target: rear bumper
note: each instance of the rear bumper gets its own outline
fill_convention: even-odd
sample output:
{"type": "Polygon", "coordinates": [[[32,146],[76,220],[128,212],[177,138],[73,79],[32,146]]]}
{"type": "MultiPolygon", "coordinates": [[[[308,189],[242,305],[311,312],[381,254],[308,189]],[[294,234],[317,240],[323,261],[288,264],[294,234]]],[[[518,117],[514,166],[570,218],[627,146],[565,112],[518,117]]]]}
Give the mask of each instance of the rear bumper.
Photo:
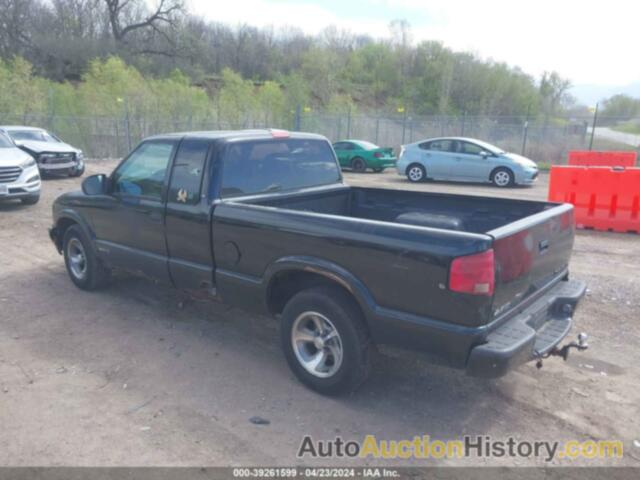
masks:
{"type": "Polygon", "coordinates": [[[369,167],[374,168],[394,168],[396,165],[396,159],[371,159],[367,162],[369,167]]]}
{"type": "Polygon", "coordinates": [[[519,313],[487,334],[486,342],[471,349],[467,363],[466,372],[472,376],[490,378],[500,377],[516,366],[535,359],[549,352],[565,338],[571,329],[573,315],[580,300],[585,294],[586,286],[583,282],[573,280],[569,281],[561,281],[543,296],[519,313]]]}

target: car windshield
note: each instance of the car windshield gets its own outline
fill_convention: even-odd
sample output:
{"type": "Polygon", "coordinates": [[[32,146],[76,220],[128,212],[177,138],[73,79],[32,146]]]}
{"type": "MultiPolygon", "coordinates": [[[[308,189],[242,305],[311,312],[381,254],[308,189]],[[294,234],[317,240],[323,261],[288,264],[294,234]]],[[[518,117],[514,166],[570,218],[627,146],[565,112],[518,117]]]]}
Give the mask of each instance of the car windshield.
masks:
{"type": "Polygon", "coordinates": [[[504,150],[496,146],[483,141],[477,140],[473,139],[475,140],[471,140],[473,144],[474,143],[483,149],[493,154],[499,155],[502,154],[506,153],[504,150]]]}
{"type": "Polygon", "coordinates": [[[0,148],[12,148],[16,147],[14,145],[8,137],[2,133],[0,133],[0,148]]]}
{"type": "Polygon", "coordinates": [[[372,143],[365,141],[357,141],[359,142],[355,142],[364,149],[367,150],[372,150],[380,148],[380,147],[372,143]]]}
{"type": "Polygon", "coordinates": [[[9,132],[9,134],[13,139],[15,141],[37,141],[55,143],[59,143],[59,140],[47,132],[43,130],[14,130],[9,132]]]}
{"type": "Polygon", "coordinates": [[[226,197],[289,190],[335,183],[341,181],[341,173],[330,145],[327,141],[311,139],[287,139],[285,140],[261,140],[233,143],[228,146],[223,161],[222,186],[221,196],[226,197]]]}

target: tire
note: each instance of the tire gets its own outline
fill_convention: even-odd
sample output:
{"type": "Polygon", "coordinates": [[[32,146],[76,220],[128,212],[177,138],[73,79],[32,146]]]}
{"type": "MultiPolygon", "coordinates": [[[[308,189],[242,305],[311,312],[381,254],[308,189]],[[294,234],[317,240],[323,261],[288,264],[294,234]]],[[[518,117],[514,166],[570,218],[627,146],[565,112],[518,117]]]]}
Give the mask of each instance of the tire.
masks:
{"type": "Polygon", "coordinates": [[[289,367],[301,383],[323,395],[338,395],[352,392],[360,386],[368,376],[370,365],[370,342],[363,316],[358,306],[350,296],[338,287],[320,286],[299,292],[285,306],[281,320],[280,331],[281,345],[289,367]],[[321,351],[325,352],[320,363],[313,363],[321,351]],[[325,333],[324,338],[316,333],[320,331],[319,324],[325,333]],[[329,333],[336,336],[326,338],[329,333]]]}
{"type": "Polygon", "coordinates": [[[73,225],[66,230],[63,241],[63,248],[65,264],[70,278],[75,285],[80,289],[90,291],[98,289],[106,285],[110,277],[110,270],[105,267],[96,256],[91,244],[82,230],[78,225],[73,225]]]}
{"type": "Polygon", "coordinates": [[[494,170],[491,175],[491,181],[496,187],[500,188],[504,188],[513,186],[515,182],[515,178],[513,172],[507,168],[502,167],[494,170]]]}
{"type": "Polygon", "coordinates": [[[84,173],[85,169],[84,165],[79,169],[75,168],[71,168],[69,172],[69,177],[71,177],[73,178],[82,176],[84,173]]]}
{"type": "Polygon", "coordinates": [[[406,170],[406,175],[409,180],[414,183],[418,183],[426,181],[426,169],[420,164],[415,163],[408,166],[406,170]]]}
{"type": "Polygon", "coordinates": [[[380,173],[384,171],[384,168],[373,168],[373,172],[376,173],[380,173]]]}
{"type": "Polygon", "coordinates": [[[38,203],[40,199],[40,195],[39,193],[35,195],[31,195],[27,197],[22,198],[21,201],[24,205],[33,205],[38,203]]]}
{"type": "Polygon", "coordinates": [[[367,168],[366,162],[360,157],[355,157],[351,162],[351,166],[353,171],[361,173],[365,172],[367,168]]]}

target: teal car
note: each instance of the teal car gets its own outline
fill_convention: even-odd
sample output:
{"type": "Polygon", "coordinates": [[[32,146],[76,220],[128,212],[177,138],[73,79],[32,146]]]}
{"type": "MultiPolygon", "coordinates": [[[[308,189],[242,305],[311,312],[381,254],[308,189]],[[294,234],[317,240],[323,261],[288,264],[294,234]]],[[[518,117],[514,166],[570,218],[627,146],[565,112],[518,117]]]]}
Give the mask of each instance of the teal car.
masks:
{"type": "Polygon", "coordinates": [[[359,172],[364,172],[369,168],[376,172],[381,172],[386,168],[395,167],[397,160],[393,153],[393,148],[382,148],[370,142],[359,140],[345,140],[334,143],[333,146],[339,161],[341,167],[346,168],[350,168],[354,171],[359,172]]]}

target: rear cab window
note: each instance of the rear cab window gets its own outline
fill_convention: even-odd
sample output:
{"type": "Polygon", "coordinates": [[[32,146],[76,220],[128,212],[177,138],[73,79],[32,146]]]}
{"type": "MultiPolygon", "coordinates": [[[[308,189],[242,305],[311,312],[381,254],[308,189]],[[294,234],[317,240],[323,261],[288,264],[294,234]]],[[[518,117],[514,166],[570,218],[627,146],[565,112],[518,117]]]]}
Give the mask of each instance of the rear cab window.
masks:
{"type": "Polygon", "coordinates": [[[169,203],[193,205],[197,204],[200,200],[202,187],[203,172],[211,141],[198,139],[185,139],[180,145],[176,155],[172,170],[168,198],[169,203]]]}
{"type": "Polygon", "coordinates": [[[318,139],[289,139],[275,139],[232,142],[228,144],[223,155],[222,176],[220,196],[224,198],[297,189],[337,183],[343,180],[331,146],[327,141],[318,139]]]}

